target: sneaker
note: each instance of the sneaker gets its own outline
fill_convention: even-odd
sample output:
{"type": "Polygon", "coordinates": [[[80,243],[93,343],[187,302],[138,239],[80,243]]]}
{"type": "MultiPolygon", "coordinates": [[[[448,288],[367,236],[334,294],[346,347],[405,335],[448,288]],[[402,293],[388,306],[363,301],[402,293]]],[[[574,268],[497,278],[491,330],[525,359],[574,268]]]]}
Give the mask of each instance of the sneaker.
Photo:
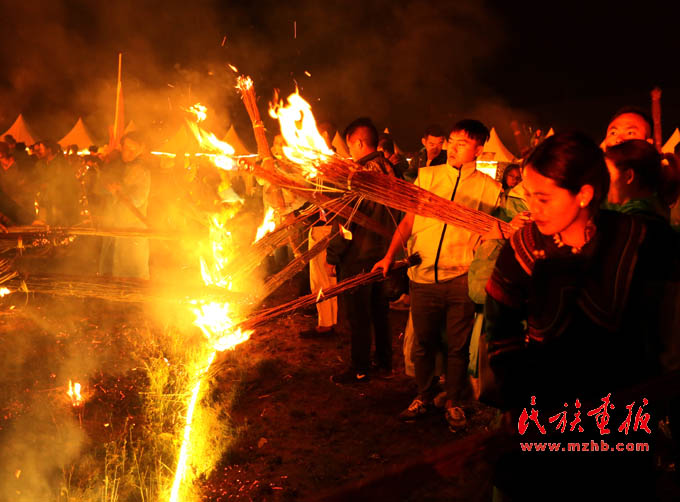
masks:
{"type": "Polygon", "coordinates": [[[431,412],[432,406],[432,402],[426,402],[417,397],[412,402],[407,409],[400,413],[399,418],[404,421],[412,421],[425,416],[431,412]]]}
{"type": "Polygon", "coordinates": [[[447,422],[451,431],[455,432],[465,427],[467,422],[463,409],[459,407],[450,405],[450,402],[446,409],[445,416],[447,422]]]}
{"type": "Polygon", "coordinates": [[[370,378],[367,372],[357,372],[355,369],[351,368],[346,371],[340,374],[331,376],[330,378],[333,383],[344,385],[347,384],[363,383],[368,382],[370,378]]]}
{"type": "Polygon", "coordinates": [[[335,334],[334,328],[332,327],[325,329],[320,329],[319,327],[315,327],[315,328],[307,330],[302,331],[299,333],[299,337],[305,339],[313,339],[317,338],[318,339],[327,337],[331,336],[335,334]]]}

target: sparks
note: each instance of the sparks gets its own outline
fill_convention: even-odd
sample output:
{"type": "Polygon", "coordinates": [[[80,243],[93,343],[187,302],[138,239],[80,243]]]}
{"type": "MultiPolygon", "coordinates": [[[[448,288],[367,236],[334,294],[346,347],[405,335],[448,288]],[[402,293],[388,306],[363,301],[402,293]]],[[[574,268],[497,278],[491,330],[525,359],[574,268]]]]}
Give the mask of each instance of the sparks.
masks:
{"type": "Polygon", "coordinates": [[[74,385],[70,379],[69,381],[69,389],[67,393],[72,402],[72,406],[77,407],[81,405],[82,403],[81,388],[81,384],[76,382],[74,385]]]}
{"type": "Polygon", "coordinates": [[[235,73],[238,73],[238,69],[233,65],[231,64],[226,65],[235,73]]]}

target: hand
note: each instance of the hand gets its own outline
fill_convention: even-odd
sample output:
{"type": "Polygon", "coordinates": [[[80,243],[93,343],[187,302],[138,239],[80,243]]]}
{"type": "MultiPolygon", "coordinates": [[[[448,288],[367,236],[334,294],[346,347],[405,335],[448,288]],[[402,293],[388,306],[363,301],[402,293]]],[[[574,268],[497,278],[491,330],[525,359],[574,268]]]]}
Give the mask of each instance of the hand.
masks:
{"type": "Polygon", "coordinates": [[[519,213],[511,220],[510,225],[516,230],[520,229],[527,224],[531,222],[531,215],[529,211],[526,211],[519,213]]]}
{"type": "Polygon", "coordinates": [[[376,270],[380,269],[383,271],[383,275],[385,278],[392,264],[392,259],[386,256],[381,260],[374,265],[371,271],[372,272],[376,271],[376,270]]]}
{"type": "Polygon", "coordinates": [[[494,240],[499,240],[504,239],[504,237],[500,227],[500,221],[495,221],[492,225],[490,230],[481,236],[481,241],[494,240]]]}
{"type": "Polygon", "coordinates": [[[325,265],[326,271],[329,277],[336,277],[336,269],[335,265],[333,265],[326,263],[325,265]]]}

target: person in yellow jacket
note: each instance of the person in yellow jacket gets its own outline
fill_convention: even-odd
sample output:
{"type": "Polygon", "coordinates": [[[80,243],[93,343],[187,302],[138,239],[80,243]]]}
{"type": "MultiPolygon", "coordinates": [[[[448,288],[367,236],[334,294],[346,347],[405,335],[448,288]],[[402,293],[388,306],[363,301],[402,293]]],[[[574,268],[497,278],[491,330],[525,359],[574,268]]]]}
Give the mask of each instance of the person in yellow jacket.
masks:
{"type": "MultiPolygon", "coordinates": [[[[416,339],[414,358],[418,395],[400,417],[404,420],[416,419],[433,411],[433,399],[439,392],[439,380],[435,374],[435,355],[441,344],[441,324],[446,323],[447,352],[446,377],[446,417],[452,430],[461,428],[467,424],[463,407],[473,398],[467,375],[469,340],[474,321],[475,306],[468,296],[468,282],[467,273],[480,237],[473,232],[448,225],[436,219],[406,214],[394,235],[387,254],[372,269],[381,269],[386,273],[394,259],[396,252],[408,241],[408,254],[419,252],[423,263],[410,269],[411,312],[416,339]]],[[[414,184],[442,197],[474,209],[489,213],[498,205],[501,192],[501,184],[476,169],[476,161],[490,132],[480,121],[467,119],[455,124],[448,137],[447,164],[422,167],[414,184]]]]}

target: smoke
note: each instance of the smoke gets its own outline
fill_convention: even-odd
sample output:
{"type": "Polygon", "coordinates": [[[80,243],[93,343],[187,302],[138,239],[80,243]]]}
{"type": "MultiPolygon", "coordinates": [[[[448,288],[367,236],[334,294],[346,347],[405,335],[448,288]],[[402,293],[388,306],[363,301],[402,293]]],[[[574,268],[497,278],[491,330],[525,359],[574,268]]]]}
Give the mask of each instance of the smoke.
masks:
{"type": "MultiPolygon", "coordinates": [[[[192,2],[113,2],[98,4],[81,0],[63,0],[47,2],[25,2],[4,8],[0,43],[5,47],[0,62],[0,122],[8,125],[19,112],[24,112],[42,137],[59,139],[80,115],[103,142],[113,118],[118,51],[122,52],[126,119],[153,130],[159,139],[170,137],[181,123],[181,108],[201,100],[210,110],[208,127],[220,135],[233,123],[249,148],[255,147],[246,113],[234,88],[236,74],[228,67],[229,63],[253,77],[264,109],[274,88],[281,88],[284,95],[299,85],[302,94],[310,100],[318,117],[342,127],[358,116],[370,115],[380,128],[389,127],[402,147],[416,148],[424,126],[435,121],[445,126],[483,107],[489,99],[497,109],[502,102],[483,82],[483,77],[506,35],[506,28],[492,8],[479,1],[392,2],[380,0],[358,6],[339,1],[319,2],[308,0],[289,5],[267,0],[245,6],[211,0],[192,2]]],[[[273,135],[278,126],[267,118],[267,127],[273,135]]],[[[488,118],[493,122],[503,120],[510,112],[488,118]]]]}

